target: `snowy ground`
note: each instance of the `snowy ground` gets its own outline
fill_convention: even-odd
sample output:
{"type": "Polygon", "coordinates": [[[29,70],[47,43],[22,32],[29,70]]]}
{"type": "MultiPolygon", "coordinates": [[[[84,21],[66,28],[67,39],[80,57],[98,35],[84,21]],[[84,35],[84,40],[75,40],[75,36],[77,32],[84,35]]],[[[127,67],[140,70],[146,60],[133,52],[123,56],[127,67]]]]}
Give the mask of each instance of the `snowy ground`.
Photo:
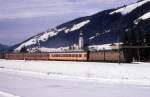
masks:
{"type": "Polygon", "coordinates": [[[36,72],[35,74],[30,72],[20,72],[13,70],[1,69],[0,72],[0,97],[149,97],[150,93],[150,88],[149,86],[135,85],[115,84],[109,84],[96,82],[92,81],[74,80],[52,79],[48,79],[48,78],[43,76],[39,77],[36,76],[36,72]]]}
{"type": "Polygon", "coordinates": [[[88,62],[74,62],[56,61],[27,61],[21,60],[23,61],[11,60],[0,60],[0,71],[1,69],[5,70],[4,69],[10,70],[8,71],[14,70],[19,73],[16,74],[23,73],[28,73],[28,75],[33,74],[38,77],[47,77],[51,79],[65,79],[70,80],[74,79],[81,80],[88,80],[100,82],[105,83],[117,83],[126,84],[145,85],[150,86],[150,63],[146,63],[122,64],[112,63],[88,62]]]}
{"type": "Polygon", "coordinates": [[[150,94],[150,63],[144,63],[124,64],[111,63],[89,62],[76,62],[54,61],[34,61],[14,60],[0,60],[0,97],[148,97],[150,94]]]}

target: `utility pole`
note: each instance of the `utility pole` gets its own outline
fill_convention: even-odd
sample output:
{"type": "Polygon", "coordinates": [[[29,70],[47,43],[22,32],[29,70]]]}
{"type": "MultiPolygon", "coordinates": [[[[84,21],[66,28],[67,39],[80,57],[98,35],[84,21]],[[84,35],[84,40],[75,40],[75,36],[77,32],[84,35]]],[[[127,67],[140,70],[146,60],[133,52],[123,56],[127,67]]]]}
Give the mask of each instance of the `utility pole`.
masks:
{"type": "Polygon", "coordinates": [[[106,59],[105,58],[106,57],[105,54],[105,48],[103,46],[104,57],[104,63],[106,59]]]}
{"type": "Polygon", "coordinates": [[[138,39],[137,43],[138,41],[138,61],[140,62],[141,61],[140,54],[140,43],[138,39]]]}
{"type": "Polygon", "coordinates": [[[120,64],[120,41],[119,32],[118,34],[118,40],[117,38],[118,42],[118,64],[120,64]]]}

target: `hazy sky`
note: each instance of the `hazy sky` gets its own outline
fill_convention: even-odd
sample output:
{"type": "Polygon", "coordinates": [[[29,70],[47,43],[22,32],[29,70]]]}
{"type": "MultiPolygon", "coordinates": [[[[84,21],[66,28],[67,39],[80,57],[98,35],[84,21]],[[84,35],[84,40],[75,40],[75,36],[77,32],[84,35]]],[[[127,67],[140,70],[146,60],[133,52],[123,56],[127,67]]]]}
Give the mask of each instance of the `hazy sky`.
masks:
{"type": "Polygon", "coordinates": [[[103,10],[105,9],[114,8],[118,7],[125,4],[129,4],[134,2],[138,0],[0,0],[0,43],[11,45],[21,42],[30,37],[42,31],[46,31],[47,29],[51,28],[68,21],[79,17],[84,16],[90,15],[103,10]]]}

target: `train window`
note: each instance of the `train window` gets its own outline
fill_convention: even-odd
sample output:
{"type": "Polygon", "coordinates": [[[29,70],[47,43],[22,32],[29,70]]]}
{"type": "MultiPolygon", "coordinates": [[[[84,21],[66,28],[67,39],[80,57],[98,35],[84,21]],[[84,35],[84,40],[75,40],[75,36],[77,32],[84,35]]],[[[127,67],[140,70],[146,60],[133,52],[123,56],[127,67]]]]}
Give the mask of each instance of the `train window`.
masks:
{"type": "Polygon", "coordinates": [[[71,57],[71,54],[69,54],[69,57],[71,57]]]}
{"type": "Polygon", "coordinates": [[[55,55],[53,54],[50,56],[55,57],[55,55]]]}
{"type": "Polygon", "coordinates": [[[72,55],[71,53],[71,57],[74,57],[73,53],[72,55]]]}
{"type": "Polygon", "coordinates": [[[62,54],[59,54],[58,57],[62,57],[62,54]]]}
{"type": "Polygon", "coordinates": [[[78,54],[76,54],[76,57],[78,57],[78,54]]]}
{"type": "Polygon", "coordinates": [[[56,57],[62,57],[58,54],[56,54],[56,57]]]}
{"type": "Polygon", "coordinates": [[[68,57],[71,57],[71,54],[69,54],[68,57]]]}
{"type": "Polygon", "coordinates": [[[76,54],[76,57],[78,57],[78,54],[76,54]]]}
{"type": "Polygon", "coordinates": [[[82,57],[82,54],[79,54],[79,57],[82,57]]]}
{"type": "Polygon", "coordinates": [[[75,57],[75,54],[73,54],[73,57],[75,57]]]}
{"type": "Polygon", "coordinates": [[[54,57],[57,57],[56,53],[55,55],[54,53],[54,57]]]}
{"type": "Polygon", "coordinates": [[[65,57],[67,57],[67,54],[65,54],[65,57]]]}
{"type": "Polygon", "coordinates": [[[76,57],[76,54],[74,54],[74,57],[76,57]]]}
{"type": "Polygon", "coordinates": [[[65,57],[68,57],[68,55],[67,53],[65,57]]]}
{"type": "Polygon", "coordinates": [[[57,54],[54,54],[54,57],[57,57],[57,54]]]}
{"type": "Polygon", "coordinates": [[[59,57],[63,57],[63,54],[59,54],[59,57]]]}

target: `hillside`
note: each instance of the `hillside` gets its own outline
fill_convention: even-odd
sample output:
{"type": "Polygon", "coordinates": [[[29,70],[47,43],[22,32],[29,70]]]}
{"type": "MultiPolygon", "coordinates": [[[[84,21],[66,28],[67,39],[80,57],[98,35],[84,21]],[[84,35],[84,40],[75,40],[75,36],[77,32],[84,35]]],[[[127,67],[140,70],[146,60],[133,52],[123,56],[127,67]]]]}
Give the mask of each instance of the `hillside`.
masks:
{"type": "Polygon", "coordinates": [[[109,44],[113,43],[124,42],[125,34],[130,34],[127,36],[131,38],[130,31],[132,30],[136,31],[138,30],[139,32],[139,25],[140,27],[140,32],[134,36],[137,37],[137,38],[144,33],[145,35],[145,32],[148,36],[150,33],[150,27],[149,29],[150,19],[150,0],[141,0],[141,1],[134,3],[130,5],[124,6],[114,9],[105,10],[103,11],[90,16],[84,17],[79,18],[66,23],[60,25],[55,28],[51,29],[49,29],[46,31],[32,37],[17,45],[14,50],[19,51],[23,46],[27,47],[29,51],[33,52],[36,48],[40,48],[41,51],[44,52],[56,50],[58,51],[67,50],[72,46],[76,44],[78,44],[79,35],[82,30],[84,41],[84,46],[92,46],[96,47],[93,49],[98,49],[96,45],[109,44]]]}
{"type": "Polygon", "coordinates": [[[0,45],[0,51],[7,48],[8,46],[1,44],[0,45]]]}

